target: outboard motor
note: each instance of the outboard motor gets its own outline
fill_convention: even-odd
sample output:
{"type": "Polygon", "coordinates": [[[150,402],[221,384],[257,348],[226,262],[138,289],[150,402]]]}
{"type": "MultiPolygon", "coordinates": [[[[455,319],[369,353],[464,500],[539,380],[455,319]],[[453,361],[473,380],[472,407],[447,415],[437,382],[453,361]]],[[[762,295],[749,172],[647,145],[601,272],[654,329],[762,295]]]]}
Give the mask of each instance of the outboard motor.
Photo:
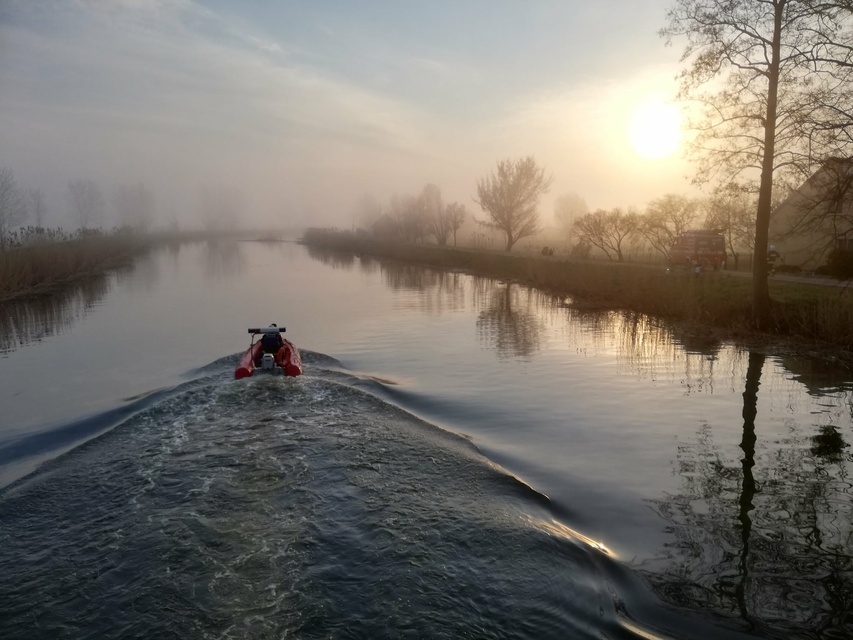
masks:
{"type": "Polygon", "coordinates": [[[261,370],[266,371],[273,371],[275,368],[275,358],[273,354],[267,353],[263,353],[261,361],[261,370]]]}

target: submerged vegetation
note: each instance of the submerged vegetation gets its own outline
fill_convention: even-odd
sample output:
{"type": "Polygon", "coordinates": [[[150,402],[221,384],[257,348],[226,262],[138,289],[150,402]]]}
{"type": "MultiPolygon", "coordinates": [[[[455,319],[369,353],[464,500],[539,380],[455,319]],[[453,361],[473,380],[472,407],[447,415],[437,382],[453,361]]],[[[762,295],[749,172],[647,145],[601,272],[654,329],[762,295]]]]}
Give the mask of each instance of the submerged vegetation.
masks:
{"type": "Polygon", "coordinates": [[[853,298],[847,289],[771,279],[769,286],[772,302],[771,319],[756,332],[751,310],[752,278],[733,275],[728,272],[705,272],[698,276],[691,272],[635,264],[553,259],[549,257],[516,255],[500,252],[381,241],[368,237],[335,230],[308,229],[302,241],[312,246],[423,264],[431,267],[456,269],[524,283],[553,294],[570,297],[574,306],[633,310],[671,321],[694,324],[726,334],[733,339],[754,339],[760,335],[774,339],[791,338],[817,346],[832,346],[843,352],[837,354],[853,361],[853,298]]]}

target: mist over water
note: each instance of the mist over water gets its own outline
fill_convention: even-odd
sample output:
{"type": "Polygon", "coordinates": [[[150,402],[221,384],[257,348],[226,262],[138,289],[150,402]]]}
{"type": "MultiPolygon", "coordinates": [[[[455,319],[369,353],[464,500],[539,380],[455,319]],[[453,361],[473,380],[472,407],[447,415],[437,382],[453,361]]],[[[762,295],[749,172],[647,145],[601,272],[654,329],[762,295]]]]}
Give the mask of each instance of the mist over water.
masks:
{"type": "Polygon", "coordinates": [[[96,291],[68,292],[68,305],[4,308],[0,382],[9,393],[0,410],[0,552],[0,630],[4,637],[390,637],[738,637],[843,637],[850,632],[851,554],[850,540],[851,380],[847,373],[815,361],[746,353],[693,336],[681,336],[643,316],[585,312],[516,284],[316,251],[292,244],[233,243],[226,246],[199,244],[153,254],[96,291]],[[247,325],[286,323],[288,337],[304,350],[304,377],[232,380],[238,353],[248,345],[247,325]],[[44,367],[45,358],[75,363],[75,367],[44,367]]]}

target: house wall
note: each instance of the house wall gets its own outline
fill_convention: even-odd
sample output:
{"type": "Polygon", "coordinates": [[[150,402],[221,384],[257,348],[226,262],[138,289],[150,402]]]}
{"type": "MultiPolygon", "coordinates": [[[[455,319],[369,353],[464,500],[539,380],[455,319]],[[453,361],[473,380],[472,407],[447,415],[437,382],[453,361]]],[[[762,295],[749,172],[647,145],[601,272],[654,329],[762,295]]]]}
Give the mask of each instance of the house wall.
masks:
{"type": "Polygon", "coordinates": [[[836,245],[839,238],[851,232],[850,222],[853,218],[853,192],[850,188],[853,165],[850,161],[836,161],[825,165],[775,209],[771,214],[769,228],[769,244],[774,244],[781,255],[783,264],[800,266],[806,272],[825,264],[829,253],[836,245]]]}
{"type": "Polygon", "coordinates": [[[817,228],[805,229],[796,229],[797,222],[801,216],[800,210],[803,202],[799,199],[794,199],[779,206],[771,215],[768,238],[768,244],[774,244],[780,255],[782,264],[801,267],[805,271],[811,271],[825,263],[826,259],[828,234],[825,230],[817,228]]]}

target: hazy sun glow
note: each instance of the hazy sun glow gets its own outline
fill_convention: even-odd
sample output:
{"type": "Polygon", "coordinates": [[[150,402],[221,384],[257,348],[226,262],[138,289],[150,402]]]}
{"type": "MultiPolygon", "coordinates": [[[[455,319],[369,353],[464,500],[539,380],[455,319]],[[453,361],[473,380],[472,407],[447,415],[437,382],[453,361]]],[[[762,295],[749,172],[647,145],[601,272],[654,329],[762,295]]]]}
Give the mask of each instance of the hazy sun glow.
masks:
{"type": "Polygon", "coordinates": [[[678,150],[681,139],[681,118],[678,108],[674,105],[659,101],[651,101],[643,104],[631,115],[628,127],[628,137],[632,147],[639,156],[648,159],[662,159],[670,156],[678,150]]]}

